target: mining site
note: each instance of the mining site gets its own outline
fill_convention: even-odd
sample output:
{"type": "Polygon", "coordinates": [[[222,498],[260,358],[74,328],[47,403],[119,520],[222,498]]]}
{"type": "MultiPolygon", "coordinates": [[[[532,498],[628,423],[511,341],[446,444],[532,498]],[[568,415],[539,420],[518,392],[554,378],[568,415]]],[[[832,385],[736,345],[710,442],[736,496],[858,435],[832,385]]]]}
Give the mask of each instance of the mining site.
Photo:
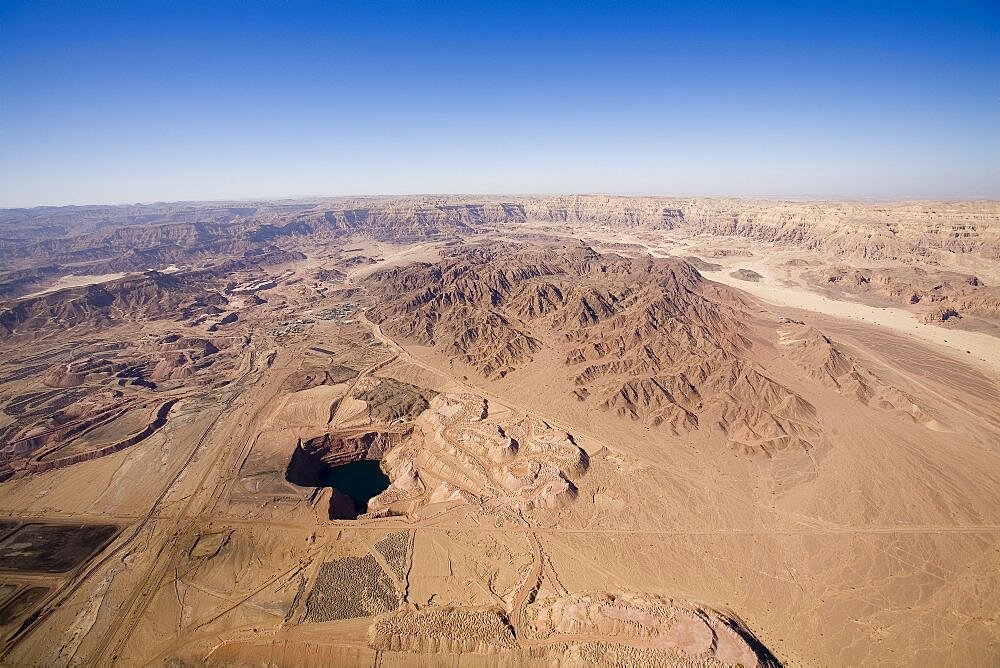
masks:
{"type": "Polygon", "coordinates": [[[5,665],[575,666],[996,665],[1000,644],[1000,206],[991,201],[866,203],[594,196],[519,197],[417,196],[0,210],[0,661],[5,665]]]}

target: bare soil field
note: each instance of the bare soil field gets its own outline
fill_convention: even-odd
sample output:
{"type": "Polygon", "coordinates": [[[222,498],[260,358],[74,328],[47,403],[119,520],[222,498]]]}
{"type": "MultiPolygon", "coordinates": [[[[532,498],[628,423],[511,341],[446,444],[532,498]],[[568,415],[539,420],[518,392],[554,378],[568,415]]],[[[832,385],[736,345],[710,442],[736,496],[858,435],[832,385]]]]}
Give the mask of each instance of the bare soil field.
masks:
{"type": "Polygon", "coordinates": [[[0,557],[4,570],[16,571],[65,572],[78,565],[103,548],[120,529],[115,525],[57,525],[32,523],[24,525],[0,542],[0,557]]]}
{"type": "Polygon", "coordinates": [[[34,239],[0,247],[0,660],[4,665],[709,666],[996,665],[1000,650],[1000,351],[990,290],[1000,278],[1000,209],[996,203],[811,203],[595,197],[536,198],[379,198],[248,205],[157,205],[143,224],[112,208],[75,210],[76,233],[57,209],[16,215],[17,225],[48,229],[43,262],[34,239]],[[85,248],[89,275],[126,274],[91,286],[60,285],[85,248]],[[962,317],[925,318],[943,306],[962,317]]]}

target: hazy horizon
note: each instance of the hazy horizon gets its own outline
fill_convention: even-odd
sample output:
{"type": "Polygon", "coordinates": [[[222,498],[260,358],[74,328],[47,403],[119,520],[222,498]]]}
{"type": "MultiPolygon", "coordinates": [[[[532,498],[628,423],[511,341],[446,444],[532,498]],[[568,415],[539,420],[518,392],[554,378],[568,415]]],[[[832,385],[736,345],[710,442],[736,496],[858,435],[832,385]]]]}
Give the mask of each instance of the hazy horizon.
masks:
{"type": "Polygon", "coordinates": [[[916,202],[969,203],[983,202],[1000,203],[1000,197],[969,197],[965,198],[924,196],[846,197],[826,197],[763,195],[662,194],[640,193],[588,192],[537,193],[399,193],[283,196],[264,197],[193,199],[104,202],[87,202],[44,204],[24,206],[0,206],[0,210],[26,210],[52,208],[147,207],[178,205],[229,205],[338,200],[441,198],[471,199],[476,198],[520,198],[595,197],[679,200],[693,199],[712,200],[723,200],[727,199],[765,202],[769,201],[797,203],[839,203],[884,204],[916,202]]]}
{"type": "Polygon", "coordinates": [[[501,5],[485,3],[314,3],[262,4],[137,3],[116,7],[69,3],[7,2],[0,7],[0,207],[387,196],[391,193],[614,194],[642,196],[875,201],[1000,199],[1000,8],[994,3],[672,3],[501,5]]]}

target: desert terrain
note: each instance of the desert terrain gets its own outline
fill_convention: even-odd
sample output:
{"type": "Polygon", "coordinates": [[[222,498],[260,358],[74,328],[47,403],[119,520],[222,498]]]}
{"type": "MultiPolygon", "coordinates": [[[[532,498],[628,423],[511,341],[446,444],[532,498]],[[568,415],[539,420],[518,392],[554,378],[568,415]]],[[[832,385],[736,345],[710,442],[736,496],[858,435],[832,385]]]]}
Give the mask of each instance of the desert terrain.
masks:
{"type": "Polygon", "coordinates": [[[659,198],[490,196],[329,199],[0,209],[0,662],[5,665],[696,666],[997,665],[1000,657],[1000,202],[871,203],[659,198]]]}

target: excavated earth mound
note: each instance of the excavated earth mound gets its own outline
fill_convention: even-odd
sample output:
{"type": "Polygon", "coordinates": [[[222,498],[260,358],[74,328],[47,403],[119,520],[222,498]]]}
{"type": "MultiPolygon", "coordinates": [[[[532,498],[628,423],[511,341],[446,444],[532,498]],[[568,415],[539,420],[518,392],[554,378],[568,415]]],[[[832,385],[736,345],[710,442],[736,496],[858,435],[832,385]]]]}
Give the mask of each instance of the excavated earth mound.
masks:
{"type": "Polygon", "coordinates": [[[538,599],[527,607],[528,626],[516,633],[505,611],[500,609],[445,606],[416,609],[406,606],[377,618],[369,628],[368,639],[371,647],[381,651],[426,654],[472,653],[490,655],[518,652],[535,660],[559,657],[574,665],[619,666],[654,666],[690,668],[736,666],[751,668],[770,668],[782,665],[735,616],[688,602],[641,594],[583,593],[538,599]]]}
{"type": "Polygon", "coordinates": [[[534,642],[567,643],[569,656],[590,665],[713,666],[739,665],[749,667],[779,666],[777,659],[733,616],[692,603],[643,594],[583,593],[538,599],[528,606],[529,634],[534,642]]]}
{"type": "Polygon", "coordinates": [[[516,648],[516,639],[503,611],[494,609],[478,610],[442,606],[422,610],[402,609],[384,616],[374,622],[368,631],[369,643],[375,649],[386,651],[401,651],[417,653],[464,653],[491,654],[516,648]]]}
{"type": "Polygon", "coordinates": [[[569,434],[558,432],[540,420],[525,419],[515,422],[490,417],[483,398],[470,395],[439,395],[432,400],[429,408],[416,419],[413,435],[388,452],[381,460],[392,481],[391,486],[368,503],[369,513],[376,516],[400,513],[414,514],[429,504],[443,502],[478,504],[522,510],[537,508],[558,508],[573,502],[578,492],[573,480],[584,474],[589,464],[587,453],[577,446],[569,434]]]}
{"type": "Polygon", "coordinates": [[[374,423],[390,423],[405,419],[412,419],[421,413],[429,407],[429,400],[434,397],[434,393],[409,384],[387,378],[377,380],[377,384],[369,389],[365,389],[356,394],[355,398],[367,403],[370,421],[374,423]]]}
{"type": "Polygon", "coordinates": [[[288,392],[295,392],[323,385],[331,386],[340,384],[356,378],[359,374],[356,370],[346,366],[335,364],[327,367],[316,367],[299,370],[289,375],[285,381],[285,386],[288,392]]]}

